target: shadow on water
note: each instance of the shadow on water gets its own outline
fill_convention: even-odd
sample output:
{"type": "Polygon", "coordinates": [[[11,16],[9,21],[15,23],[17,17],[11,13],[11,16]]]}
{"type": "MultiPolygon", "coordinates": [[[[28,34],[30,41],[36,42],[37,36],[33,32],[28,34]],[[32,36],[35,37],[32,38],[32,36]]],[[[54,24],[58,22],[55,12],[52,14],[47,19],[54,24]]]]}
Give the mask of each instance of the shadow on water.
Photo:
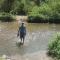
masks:
{"type": "Polygon", "coordinates": [[[60,25],[50,24],[39,24],[35,23],[37,24],[31,23],[33,24],[30,23],[26,25],[27,29],[27,33],[25,41],[25,44],[20,46],[20,47],[16,44],[16,40],[17,42],[19,38],[16,37],[18,28],[18,26],[17,22],[14,22],[10,23],[0,23],[1,30],[0,33],[0,52],[1,56],[3,54],[11,55],[20,54],[21,55],[34,53],[40,51],[48,49],[47,48],[47,47],[50,37],[52,37],[53,34],[60,31],[60,25]]]}

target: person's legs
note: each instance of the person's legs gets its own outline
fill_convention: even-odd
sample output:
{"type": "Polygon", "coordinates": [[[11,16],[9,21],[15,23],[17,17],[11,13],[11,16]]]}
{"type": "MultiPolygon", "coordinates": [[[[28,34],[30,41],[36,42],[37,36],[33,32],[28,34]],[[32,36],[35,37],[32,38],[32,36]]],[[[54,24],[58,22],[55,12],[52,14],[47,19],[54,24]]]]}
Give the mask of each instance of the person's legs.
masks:
{"type": "Polygon", "coordinates": [[[20,37],[22,43],[22,35],[20,33],[20,37]]]}
{"type": "Polygon", "coordinates": [[[24,43],[24,36],[23,38],[23,45],[24,43]]]}
{"type": "Polygon", "coordinates": [[[24,45],[25,36],[23,36],[23,43],[24,45]]]}
{"type": "Polygon", "coordinates": [[[22,43],[22,40],[24,45],[25,36],[26,35],[22,34],[20,36],[21,41],[22,43]]]}
{"type": "Polygon", "coordinates": [[[22,43],[22,37],[20,38],[21,40],[22,43]]]}

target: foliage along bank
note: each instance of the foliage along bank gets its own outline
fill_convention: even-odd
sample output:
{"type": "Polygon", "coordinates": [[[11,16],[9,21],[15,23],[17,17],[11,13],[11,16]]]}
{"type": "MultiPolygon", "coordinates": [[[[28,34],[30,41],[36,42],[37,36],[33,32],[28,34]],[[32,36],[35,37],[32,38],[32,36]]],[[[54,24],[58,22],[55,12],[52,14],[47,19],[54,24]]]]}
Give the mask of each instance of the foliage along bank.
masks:
{"type": "Polygon", "coordinates": [[[28,22],[34,22],[37,23],[35,22],[44,23],[60,23],[60,0],[12,0],[14,1],[10,0],[0,0],[0,12],[3,12],[15,15],[27,15],[29,19],[28,18],[28,22]]]}
{"type": "Polygon", "coordinates": [[[60,58],[60,33],[57,33],[57,35],[56,33],[50,41],[48,47],[48,54],[53,57],[55,58],[56,56],[57,60],[59,60],[60,58]]]}

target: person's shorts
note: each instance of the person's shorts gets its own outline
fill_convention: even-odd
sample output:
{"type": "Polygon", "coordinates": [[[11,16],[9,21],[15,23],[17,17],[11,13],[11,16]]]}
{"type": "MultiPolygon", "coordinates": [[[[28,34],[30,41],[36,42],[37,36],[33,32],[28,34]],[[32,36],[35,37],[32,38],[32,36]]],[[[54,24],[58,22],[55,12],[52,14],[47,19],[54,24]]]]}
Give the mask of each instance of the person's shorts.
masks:
{"type": "Polygon", "coordinates": [[[24,38],[25,36],[25,34],[21,33],[20,36],[20,38],[24,38]]]}

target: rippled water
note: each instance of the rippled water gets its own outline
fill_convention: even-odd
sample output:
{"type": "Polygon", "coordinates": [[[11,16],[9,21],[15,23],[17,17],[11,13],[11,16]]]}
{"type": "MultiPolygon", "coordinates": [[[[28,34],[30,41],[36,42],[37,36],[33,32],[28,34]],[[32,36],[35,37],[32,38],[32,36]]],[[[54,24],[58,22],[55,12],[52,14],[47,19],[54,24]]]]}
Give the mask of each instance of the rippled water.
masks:
{"type": "Polygon", "coordinates": [[[17,54],[22,55],[29,54],[44,50],[47,50],[47,47],[50,37],[52,37],[53,34],[60,31],[60,24],[55,25],[57,24],[39,24],[31,23],[27,23],[25,24],[27,29],[27,33],[25,41],[25,44],[23,46],[19,47],[16,45],[16,42],[20,39],[18,38],[17,37],[18,26],[19,26],[17,22],[7,23],[9,22],[5,23],[0,23],[0,55],[5,54],[9,55],[13,55],[17,54]]]}

